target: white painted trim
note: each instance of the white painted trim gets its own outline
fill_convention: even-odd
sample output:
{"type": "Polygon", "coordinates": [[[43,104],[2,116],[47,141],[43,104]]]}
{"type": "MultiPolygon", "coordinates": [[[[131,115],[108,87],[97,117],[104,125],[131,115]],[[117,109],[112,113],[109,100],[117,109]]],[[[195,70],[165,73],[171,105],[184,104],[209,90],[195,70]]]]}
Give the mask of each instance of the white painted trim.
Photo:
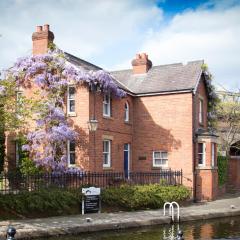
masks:
{"type": "Polygon", "coordinates": [[[76,93],[76,86],[74,85],[68,85],[67,90],[67,112],[68,116],[76,116],[76,97],[75,99],[76,93]],[[72,86],[75,90],[74,95],[74,99],[69,99],[69,88],[71,88],[72,86]],[[70,111],[70,100],[74,100],[75,104],[74,107],[75,107],[75,111],[71,112],[73,111],[70,111]]]}
{"type": "Polygon", "coordinates": [[[111,117],[111,97],[110,93],[104,93],[103,98],[103,116],[106,117],[111,117]],[[105,102],[105,96],[107,96],[108,94],[109,102],[107,106],[108,112],[108,113],[107,115],[104,111],[105,107],[104,109],[105,104],[104,106],[105,102]]]}
{"type": "Polygon", "coordinates": [[[129,122],[129,112],[130,108],[129,110],[129,104],[127,100],[124,105],[124,119],[125,122],[129,122]],[[125,107],[126,105],[127,107],[126,109],[125,107]],[[127,115],[126,113],[127,111],[127,115]]]}
{"type": "Polygon", "coordinates": [[[153,167],[158,167],[167,168],[168,167],[169,159],[169,152],[167,151],[160,150],[162,151],[158,150],[155,150],[157,151],[153,151],[152,156],[153,167]],[[154,153],[156,153],[157,152],[161,152],[159,153],[166,152],[167,154],[167,163],[164,165],[161,164],[159,165],[155,163],[154,153]]]}
{"type": "MultiPolygon", "coordinates": [[[[111,166],[111,142],[113,142],[109,139],[104,139],[103,142],[104,145],[104,142],[109,142],[109,150],[108,159],[108,163],[106,164],[105,165],[103,161],[103,168],[110,168],[111,166]]],[[[103,154],[105,153],[104,151],[103,154]]]]}
{"type": "MultiPolygon", "coordinates": [[[[70,164],[70,142],[68,139],[67,144],[67,161],[68,167],[75,167],[76,165],[76,150],[75,148],[74,154],[75,152],[75,164],[70,164]]],[[[76,144],[75,147],[76,148],[76,144]]]]}
{"type": "Polygon", "coordinates": [[[216,156],[215,147],[215,143],[212,142],[211,145],[211,164],[213,168],[215,165],[215,154],[216,156]]]}
{"type": "Polygon", "coordinates": [[[199,150],[198,149],[197,155],[198,165],[199,167],[203,167],[206,166],[206,143],[204,142],[198,142],[198,144],[201,143],[199,144],[203,144],[203,163],[201,164],[199,164],[199,159],[198,158],[199,154],[199,150]]]}

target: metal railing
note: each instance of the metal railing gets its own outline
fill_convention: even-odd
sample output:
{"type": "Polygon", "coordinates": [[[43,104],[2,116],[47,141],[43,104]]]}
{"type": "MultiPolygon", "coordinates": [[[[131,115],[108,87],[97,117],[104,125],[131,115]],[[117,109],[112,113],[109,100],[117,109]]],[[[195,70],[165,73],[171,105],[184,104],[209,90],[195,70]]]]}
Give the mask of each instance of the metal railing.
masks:
{"type": "Polygon", "coordinates": [[[76,173],[48,174],[36,174],[32,175],[12,174],[0,174],[0,193],[6,194],[11,193],[18,193],[24,191],[35,191],[43,188],[47,188],[54,187],[61,188],[76,189],[85,186],[92,186],[104,188],[110,187],[112,186],[117,187],[123,184],[136,185],[158,184],[167,185],[182,185],[182,171],[163,170],[156,172],[130,172],[127,174],[124,172],[80,172],[76,173]]]}

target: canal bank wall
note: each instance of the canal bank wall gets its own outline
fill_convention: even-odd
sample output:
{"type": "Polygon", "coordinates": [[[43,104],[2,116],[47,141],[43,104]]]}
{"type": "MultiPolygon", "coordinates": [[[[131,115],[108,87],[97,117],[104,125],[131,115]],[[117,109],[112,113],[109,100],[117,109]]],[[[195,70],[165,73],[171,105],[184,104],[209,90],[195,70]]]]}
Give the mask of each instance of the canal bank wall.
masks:
{"type": "MultiPolygon", "coordinates": [[[[0,221],[0,239],[5,239],[6,231],[9,225],[13,226],[17,230],[16,239],[32,239],[42,237],[58,236],[63,235],[72,234],[76,235],[81,233],[102,231],[107,230],[113,230],[130,228],[148,226],[162,224],[170,224],[172,219],[168,216],[163,216],[163,209],[157,210],[150,210],[131,212],[105,213],[97,214],[76,215],[56,217],[36,219],[0,221]]],[[[233,196],[229,196],[222,199],[211,202],[198,203],[185,207],[180,207],[180,221],[182,222],[200,220],[236,216],[240,216],[240,195],[235,195],[233,196]]]]}

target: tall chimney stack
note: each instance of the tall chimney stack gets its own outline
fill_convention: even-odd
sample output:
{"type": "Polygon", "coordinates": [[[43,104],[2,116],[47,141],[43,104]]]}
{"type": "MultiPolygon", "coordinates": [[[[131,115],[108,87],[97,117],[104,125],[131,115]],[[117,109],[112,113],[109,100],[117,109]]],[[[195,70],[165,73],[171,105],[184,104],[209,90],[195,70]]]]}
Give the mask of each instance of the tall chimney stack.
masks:
{"type": "Polygon", "coordinates": [[[35,55],[47,53],[49,45],[49,43],[53,43],[54,37],[54,33],[49,30],[50,28],[48,24],[43,25],[45,26],[37,26],[36,28],[36,32],[33,33],[32,36],[33,47],[32,50],[33,55],[35,55]]]}
{"type": "Polygon", "coordinates": [[[148,59],[148,55],[146,53],[142,53],[140,54],[136,54],[136,58],[132,60],[133,73],[136,74],[143,74],[148,72],[148,71],[152,66],[152,62],[148,59]]]}

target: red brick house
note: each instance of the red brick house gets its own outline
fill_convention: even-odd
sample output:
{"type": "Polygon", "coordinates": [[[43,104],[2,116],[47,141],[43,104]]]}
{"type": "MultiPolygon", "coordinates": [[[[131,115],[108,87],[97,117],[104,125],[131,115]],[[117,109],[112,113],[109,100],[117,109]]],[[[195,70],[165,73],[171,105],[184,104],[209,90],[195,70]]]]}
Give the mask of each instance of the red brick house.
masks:
{"type": "MultiPolygon", "coordinates": [[[[183,171],[183,183],[193,189],[195,200],[211,200],[217,196],[218,184],[216,153],[216,136],[207,131],[208,120],[207,115],[208,95],[206,87],[204,74],[201,67],[204,61],[189,62],[185,65],[180,63],[174,64],[153,66],[146,53],[136,55],[129,69],[110,72],[117,84],[127,92],[127,97],[120,99],[112,99],[110,95],[105,95],[99,92],[92,93],[86,88],[77,88],[70,84],[68,88],[66,114],[72,120],[74,127],[78,128],[81,133],[77,144],[69,143],[68,152],[69,165],[77,165],[88,171],[158,171],[163,168],[169,168],[183,171]],[[88,121],[94,117],[98,122],[98,127],[96,131],[89,131],[88,121]]],[[[37,27],[37,31],[32,34],[33,46],[33,54],[41,54],[46,52],[49,42],[53,42],[54,36],[47,24],[42,27],[37,27]]],[[[83,68],[87,70],[99,70],[99,67],[65,52],[66,59],[76,67],[83,68]]],[[[16,154],[8,148],[7,154],[9,163],[14,161],[16,154]]],[[[30,94],[29,91],[22,94],[30,94]]],[[[7,144],[11,144],[9,138],[7,144]]]]}

